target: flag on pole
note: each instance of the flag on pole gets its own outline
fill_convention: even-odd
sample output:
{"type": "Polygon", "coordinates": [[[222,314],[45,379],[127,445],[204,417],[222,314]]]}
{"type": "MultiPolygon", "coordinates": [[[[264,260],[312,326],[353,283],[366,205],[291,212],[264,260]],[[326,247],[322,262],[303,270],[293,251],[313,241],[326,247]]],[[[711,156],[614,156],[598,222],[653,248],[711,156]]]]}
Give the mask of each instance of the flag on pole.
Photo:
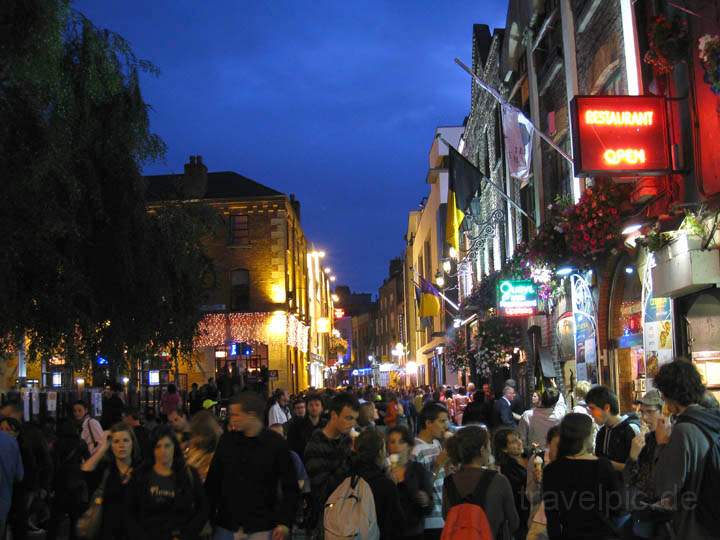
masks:
{"type": "Polygon", "coordinates": [[[448,145],[449,151],[449,179],[445,226],[446,226],[446,244],[459,252],[460,246],[460,233],[464,219],[472,200],[479,191],[483,177],[481,172],[471,163],[451,146],[448,145]]]}
{"type": "Polygon", "coordinates": [[[419,317],[422,319],[428,317],[434,317],[440,314],[440,293],[433,285],[421,276],[418,277],[420,282],[419,287],[416,283],[416,288],[419,292],[420,300],[419,317]]]}
{"type": "Polygon", "coordinates": [[[520,111],[506,103],[502,103],[502,119],[506,153],[509,171],[510,176],[515,178],[524,182],[528,181],[531,170],[531,164],[532,140],[534,129],[532,122],[520,111]]]}

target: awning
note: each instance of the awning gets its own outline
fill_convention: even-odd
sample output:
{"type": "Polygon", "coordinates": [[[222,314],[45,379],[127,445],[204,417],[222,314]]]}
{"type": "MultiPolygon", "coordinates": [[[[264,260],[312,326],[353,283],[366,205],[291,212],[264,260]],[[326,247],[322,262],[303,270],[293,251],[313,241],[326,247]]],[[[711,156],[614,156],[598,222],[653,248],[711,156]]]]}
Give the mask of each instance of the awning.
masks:
{"type": "Polygon", "coordinates": [[[539,357],[541,365],[543,376],[550,378],[556,377],[555,369],[552,357],[552,353],[550,347],[541,347],[539,351],[539,357]]]}

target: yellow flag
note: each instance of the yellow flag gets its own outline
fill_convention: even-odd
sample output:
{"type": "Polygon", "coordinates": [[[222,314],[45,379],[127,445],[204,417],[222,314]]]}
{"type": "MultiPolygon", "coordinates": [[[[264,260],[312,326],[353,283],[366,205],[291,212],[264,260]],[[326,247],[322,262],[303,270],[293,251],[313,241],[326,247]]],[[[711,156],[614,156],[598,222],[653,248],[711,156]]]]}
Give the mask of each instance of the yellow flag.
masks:
{"type": "Polygon", "coordinates": [[[464,212],[457,206],[456,197],[454,186],[450,183],[448,190],[445,238],[447,245],[455,249],[459,254],[460,246],[460,227],[465,216],[464,212]]]}

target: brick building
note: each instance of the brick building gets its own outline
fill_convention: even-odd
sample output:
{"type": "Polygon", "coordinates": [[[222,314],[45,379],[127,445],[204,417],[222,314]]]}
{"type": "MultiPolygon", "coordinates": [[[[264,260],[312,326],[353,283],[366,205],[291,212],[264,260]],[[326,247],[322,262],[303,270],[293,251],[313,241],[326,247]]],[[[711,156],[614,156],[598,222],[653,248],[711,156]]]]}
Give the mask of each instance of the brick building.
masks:
{"type": "MultiPolygon", "coordinates": [[[[720,5],[702,2],[692,10],[680,9],[670,1],[636,2],[629,0],[510,0],[504,32],[476,24],[473,33],[473,71],[533,120],[535,126],[572,157],[570,103],[576,95],[655,95],[667,98],[669,140],[676,147],[672,173],[653,176],[578,175],[571,163],[538,137],[533,138],[532,174],[522,181],[508,176],[500,109],[488,93],[473,85],[469,115],[459,150],[533,219],[526,219],[486,185],[471,206],[472,222],[486,223],[498,209],[503,212],[502,223],[485,231],[487,238],[481,249],[461,253],[458,268],[461,295],[465,295],[491,271],[502,269],[518,244],[533,237],[537,225],[548,218],[547,207],[559,197],[576,204],[586,186],[626,184],[629,193],[623,218],[627,237],[624,249],[596,261],[590,269],[569,268],[556,297],[536,316],[526,319],[523,335],[509,374],[521,380],[527,397],[538,374],[555,378],[567,392],[579,378],[606,384],[618,391],[622,408],[628,408],[633,398],[652,385],[652,377],[658,366],[678,355],[692,356],[707,374],[709,385],[720,390],[720,380],[710,376],[720,363],[717,326],[720,316],[719,270],[694,282],[689,267],[693,249],[687,247],[672,271],[655,253],[635,242],[646,230],[625,226],[640,221],[677,235],[683,208],[717,204],[720,194],[720,121],[714,111],[717,99],[709,89],[698,53],[699,36],[716,32],[720,5]],[[687,33],[688,46],[681,61],[672,63],[666,72],[644,60],[651,46],[648,35],[660,15],[678,25],[676,33],[687,33]],[[688,282],[681,286],[676,284],[682,274],[688,282]]],[[[718,239],[711,236],[705,245],[715,249],[715,253],[696,253],[716,268],[718,239]]],[[[712,220],[696,213],[710,231],[712,220]]],[[[469,235],[479,233],[479,228],[470,228],[469,235]]]]}
{"type": "Polygon", "coordinates": [[[308,352],[310,337],[307,285],[308,281],[307,243],[300,221],[300,205],[293,195],[287,195],[233,172],[209,172],[199,156],[191,156],[182,175],[159,175],[146,177],[149,208],[186,199],[202,200],[218,212],[222,222],[213,236],[207,240],[206,249],[214,264],[214,274],[208,283],[207,304],[201,307],[204,313],[196,346],[194,369],[188,369],[188,383],[201,382],[225,370],[232,375],[240,374],[248,381],[255,380],[264,366],[271,373],[270,387],[280,387],[296,391],[309,385],[308,352]],[[252,345],[252,353],[248,357],[230,343],[247,343],[252,345]]]}

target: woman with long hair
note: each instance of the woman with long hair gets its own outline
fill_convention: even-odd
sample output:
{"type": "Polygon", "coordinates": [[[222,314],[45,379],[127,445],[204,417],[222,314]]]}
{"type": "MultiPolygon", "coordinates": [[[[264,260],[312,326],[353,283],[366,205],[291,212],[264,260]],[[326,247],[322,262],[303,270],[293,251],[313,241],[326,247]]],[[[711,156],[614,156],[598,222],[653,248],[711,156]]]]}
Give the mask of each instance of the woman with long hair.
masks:
{"type": "Polygon", "coordinates": [[[99,486],[102,491],[102,520],[100,528],[99,538],[103,540],[124,540],[130,538],[127,526],[126,515],[126,505],[128,485],[136,469],[141,463],[140,449],[132,428],[124,422],[120,422],[113,425],[102,442],[99,449],[88,459],[82,463],[81,470],[88,473],[94,473],[95,482],[88,482],[92,488],[91,493],[99,486]]]}
{"type": "Polygon", "coordinates": [[[517,511],[520,518],[520,527],[518,537],[524,538],[527,531],[530,505],[526,497],[527,471],[528,460],[524,455],[523,444],[519,432],[513,429],[504,428],[495,432],[493,443],[495,459],[500,471],[510,482],[517,511]]]}
{"type": "Polygon", "coordinates": [[[188,540],[198,538],[208,518],[208,506],[201,480],[195,469],[187,466],[177,439],[169,426],[159,426],[151,435],[151,445],[153,453],[133,478],[129,490],[129,502],[128,515],[129,527],[134,539],[173,540],[188,540]]]}
{"type": "Polygon", "coordinates": [[[208,411],[204,410],[198,412],[192,416],[190,423],[191,438],[185,456],[187,464],[195,469],[198,473],[202,482],[206,479],[210,464],[214,455],[222,430],[214,415],[208,411]]]}
{"type": "Polygon", "coordinates": [[[604,540],[617,537],[611,523],[612,515],[621,510],[620,481],[608,459],[596,457],[592,452],[592,419],[583,413],[570,413],[564,417],[560,425],[560,439],[558,445],[558,457],[543,470],[543,499],[547,523],[547,529],[550,540],[604,540]]]}
{"type": "Polygon", "coordinates": [[[432,512],[433,506],[433,484],[431,474],[423,465],[412,458],[412,449],[414,445],[414,439],[410,434],[407,428],[403,426],[397,426],[388,430],[387,435],[387,446],[390,464],[390,478],[397,485],[405,519],[403,534],[404,539],[422,540],[424,535],[424,517],[432,512]]]}
{"type": "Polygon", "coordinates": [[[454,506],[464,503],[469,497],[472,503],[482,507],[488,519],[494,538],[509,538],[506,533],[511,534],[519,527],[519,520],[513,499],[510,483],[504,476],[486,468],[489,462],[491,453],[489,442],[490,437],[486,429],[476,425],[469,425],[457,431],[454,436],[447,440],[446,448],[452,464],[460,468],[456,472],[446,477],[443,485],[442,508],[443,517],[446,521],[446,527],[453,526],[448,521],[448,515],[454,506]]]}

